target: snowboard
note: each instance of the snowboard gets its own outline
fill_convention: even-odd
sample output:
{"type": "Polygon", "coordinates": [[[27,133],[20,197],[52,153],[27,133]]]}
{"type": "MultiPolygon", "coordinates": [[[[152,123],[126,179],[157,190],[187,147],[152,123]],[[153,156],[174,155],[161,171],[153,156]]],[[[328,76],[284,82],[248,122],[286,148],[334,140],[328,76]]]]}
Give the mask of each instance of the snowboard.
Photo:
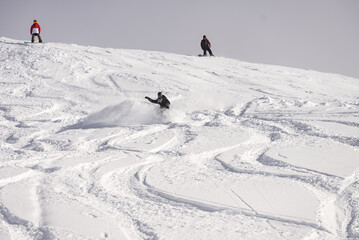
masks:
{"type": "Polygon", "coordinates": [[[23,43],[28,44],[45,44],[48,42],[28,42],[26,41],[23,43]]]}
{"type": "Polygon", "coordinates": [[[214,55],[211,56],[209,55],[198,54],[198,57],[214,57],[214,55]]]}

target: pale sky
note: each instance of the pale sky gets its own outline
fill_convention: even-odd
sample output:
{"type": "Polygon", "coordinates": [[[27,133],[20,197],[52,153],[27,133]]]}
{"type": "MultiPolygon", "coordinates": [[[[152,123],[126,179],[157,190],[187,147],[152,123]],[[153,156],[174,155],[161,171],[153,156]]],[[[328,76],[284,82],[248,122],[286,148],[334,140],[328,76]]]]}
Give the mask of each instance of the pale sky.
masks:
{"type": "Polygon", "coordinates": [[[30,40],[30,26],[35,18],[42,27],[41,35],[44,41],[49,42],[76,43],[74,44],[114,48],[125,48],[161,51],[190,55],[202,53],[199,43],[203,35],[207,35],[212,44],[212,52],[218,56],[228,57],[250,62],[280,65],[340,74],[359,78],[359,0],[180,0],[73,0],[0,0],[0,37],[5,37],[22,40],[30,40]]]}

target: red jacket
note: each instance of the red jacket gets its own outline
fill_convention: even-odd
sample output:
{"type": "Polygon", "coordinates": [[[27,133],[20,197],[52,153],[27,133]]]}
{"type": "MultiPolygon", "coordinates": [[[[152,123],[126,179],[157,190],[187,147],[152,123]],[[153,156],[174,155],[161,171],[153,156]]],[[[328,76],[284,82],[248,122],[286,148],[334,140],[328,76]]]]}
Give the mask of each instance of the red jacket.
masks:
{"type": "Polygon", "coordinates": [[[38,23],[34,23],[31,27],[30,32],[30,34],[32,34],[33,28],[38,28],[39,30],[39,35],[41,32],[41,28],[39,24],[38,23]]]}

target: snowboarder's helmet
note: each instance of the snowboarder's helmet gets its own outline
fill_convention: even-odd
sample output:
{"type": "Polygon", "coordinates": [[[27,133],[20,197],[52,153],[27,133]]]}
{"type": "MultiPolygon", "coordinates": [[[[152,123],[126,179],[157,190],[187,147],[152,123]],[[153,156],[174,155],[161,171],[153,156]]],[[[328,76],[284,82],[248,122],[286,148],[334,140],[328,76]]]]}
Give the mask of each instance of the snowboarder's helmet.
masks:
{"type": "Polygon", "coordinates": [[[160,92],[158,92],[158,96],[161,97],[162,95],[162,93],[160,92]]]}
{"type": "Polygon", "coordinates": [[[32,22],[37,23],[37,20],[36,19],[32,22]]]}
{"type": "Polygon", "coordinates": [[[203,35],[203,38],[206,38],[206,35],[203,35]]]}

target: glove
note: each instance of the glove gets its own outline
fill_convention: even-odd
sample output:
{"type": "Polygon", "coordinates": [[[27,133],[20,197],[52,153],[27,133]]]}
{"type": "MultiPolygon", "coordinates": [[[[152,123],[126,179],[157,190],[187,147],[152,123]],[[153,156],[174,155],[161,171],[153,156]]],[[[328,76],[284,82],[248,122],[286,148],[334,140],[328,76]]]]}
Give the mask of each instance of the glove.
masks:
{"type": "Polygon", "coordinates": [[[144,98],[149,100],[149,97],[145,96],[147,97],[144,98]]]}

